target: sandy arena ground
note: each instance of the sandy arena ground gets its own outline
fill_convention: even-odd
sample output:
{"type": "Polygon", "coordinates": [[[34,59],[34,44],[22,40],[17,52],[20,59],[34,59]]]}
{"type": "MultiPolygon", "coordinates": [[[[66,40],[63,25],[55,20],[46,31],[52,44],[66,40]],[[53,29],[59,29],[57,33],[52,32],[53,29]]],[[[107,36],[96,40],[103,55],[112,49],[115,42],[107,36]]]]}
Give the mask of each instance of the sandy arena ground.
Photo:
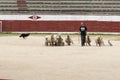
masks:
{"type": "Polygon", "coordinates": [[[49,47],[44,46],[44,42],[45,38],[44,36],[35,36],[31,35],[26,39],[19,38],[18,36],[4,36],[0,37],[0,79],[22,80],[120,80],[120,49],[120,37],[118,36],[109,36],[103,37],[103,38],[105,42],[105,46],[100,47],[96,47],[95,44],[94,39],[95,41],[95,36],[91,36],[92,42],[92,47],[88,46],[82,47],[80,45],[78,36],[72,36],[74,43],[72,46],[49,47]],[[110,39],[113,45],[114,46],[109,46],[107,42],[108,39],[110,39]]]}

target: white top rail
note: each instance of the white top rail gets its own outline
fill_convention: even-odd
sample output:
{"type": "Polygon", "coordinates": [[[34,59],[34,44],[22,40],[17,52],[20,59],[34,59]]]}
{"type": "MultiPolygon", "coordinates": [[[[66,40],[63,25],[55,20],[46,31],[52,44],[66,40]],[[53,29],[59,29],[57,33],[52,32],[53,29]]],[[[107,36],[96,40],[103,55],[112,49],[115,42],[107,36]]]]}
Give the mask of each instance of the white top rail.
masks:
{"type": "Polygon", "coordinates": [[[82,20],[89,21],[115,21],[116,23],[116,21],[119,22],[120,22],[120,16],[101,16],[87,15],[0,15],[0,20],[30,20],[45,21],[78,21],[82,20]]]}

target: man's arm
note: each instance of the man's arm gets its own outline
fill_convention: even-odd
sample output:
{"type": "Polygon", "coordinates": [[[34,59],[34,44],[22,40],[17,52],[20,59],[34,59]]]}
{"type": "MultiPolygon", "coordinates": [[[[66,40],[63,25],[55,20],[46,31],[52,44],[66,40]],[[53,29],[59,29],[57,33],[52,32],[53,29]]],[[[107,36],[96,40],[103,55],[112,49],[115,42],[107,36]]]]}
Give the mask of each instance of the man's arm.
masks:
{"type": "Polygon", "coordinates": [[[87,32],[87,27],[85,27],[85,28],[87,32]]]}
{"type": "Polygon", "coordinates": [[[81,25],[79,28],[79,31],[81,31],[81,25]]]}

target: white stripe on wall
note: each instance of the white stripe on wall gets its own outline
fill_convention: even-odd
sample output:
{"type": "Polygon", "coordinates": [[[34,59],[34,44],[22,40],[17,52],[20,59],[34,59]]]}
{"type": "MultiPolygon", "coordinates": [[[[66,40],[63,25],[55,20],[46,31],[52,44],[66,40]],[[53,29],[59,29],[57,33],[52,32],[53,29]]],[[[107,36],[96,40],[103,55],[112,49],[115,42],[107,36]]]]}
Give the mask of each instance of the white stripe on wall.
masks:
{"type": "MultiPolygon", "coordinates": [[[[120,16],[97,16],[87,15],[89,16],[85,15],[35,15],[41,17],[41,18],[37,20],[39,21],[65,21],[63,20],[67,21],[65,20],[70,21],[78,21],[82,20],[95,21],[115,21],[119,22],[120,20],[120,16]]],[[[28,17],[32,16],[34,15],[32,15],[0,15],[0,20],[33,20],[28,17]]]]}

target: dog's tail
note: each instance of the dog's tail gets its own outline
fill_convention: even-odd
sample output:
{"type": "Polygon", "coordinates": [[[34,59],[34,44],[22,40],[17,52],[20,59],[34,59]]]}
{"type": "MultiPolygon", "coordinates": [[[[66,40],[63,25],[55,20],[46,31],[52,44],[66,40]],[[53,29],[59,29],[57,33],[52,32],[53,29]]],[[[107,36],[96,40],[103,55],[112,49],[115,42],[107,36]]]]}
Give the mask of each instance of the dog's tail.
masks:
{"type": "Polygon", "coordinates": [[[31,33],[27,33],[28,37],[30,34],[31,33]]]}

